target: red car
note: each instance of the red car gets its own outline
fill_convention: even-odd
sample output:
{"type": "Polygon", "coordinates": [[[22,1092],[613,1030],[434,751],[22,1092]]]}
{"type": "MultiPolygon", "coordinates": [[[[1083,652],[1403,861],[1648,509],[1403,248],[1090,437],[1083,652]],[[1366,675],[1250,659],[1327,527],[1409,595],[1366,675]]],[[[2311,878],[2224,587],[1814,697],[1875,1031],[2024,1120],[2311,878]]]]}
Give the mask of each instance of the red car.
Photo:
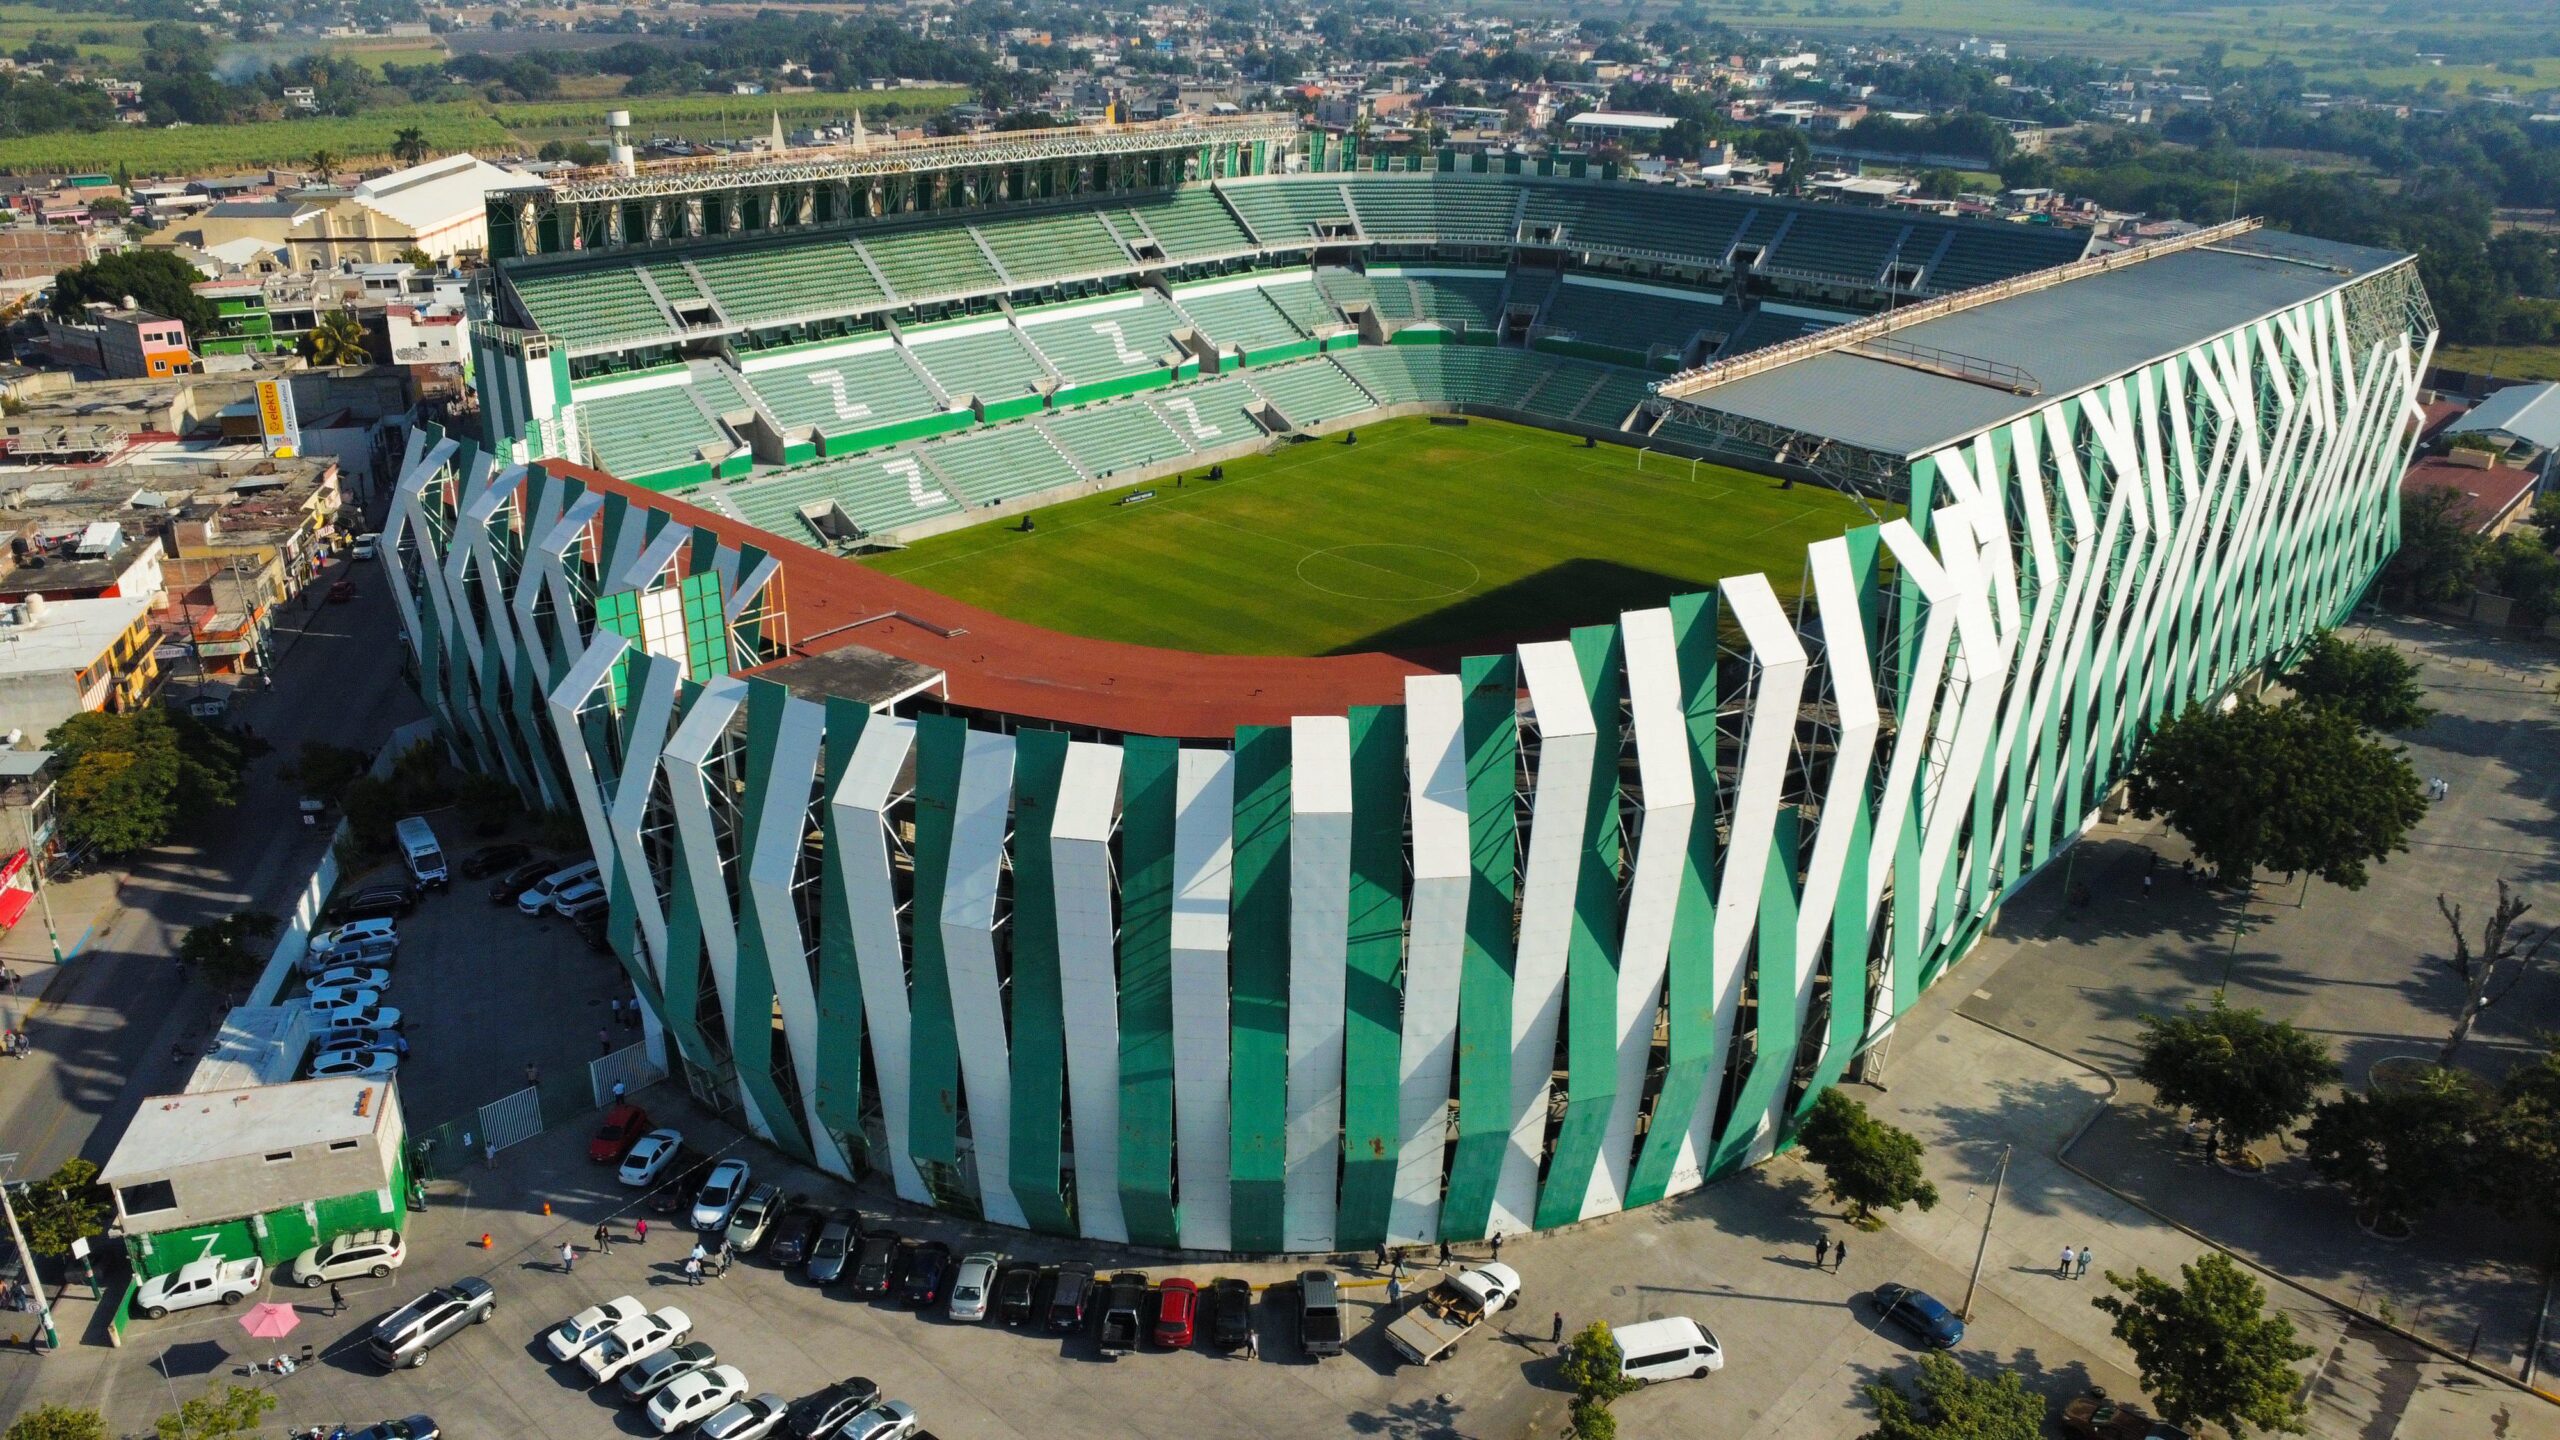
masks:
{"type": "Polygon", "coordinates": [[[1189,1278],[1174,1277],[1163,1280],[1157,1287],[1157,1316],[1153,1333],[1154,1342],[1161,1348],[1184,1349],[1193,1345],[1199,1294],[1197,1283],[1189,1278]]]}
{"type": "Polygon", "coordinates": [[[352,580],[341,579],[331,584],[327,593],[327,598],[330,603],[346,603],[357,599],[357,589],[352,580]]]}
{"type": "Polygon", "coordinates": [[[624,1102],[609,1109],[597,1134],[591,1139],[588,1152],[591,1160],[598,1163],[618,1163],[639,1139],[653,1128],[649,1115],[635,1104],[624,1102]]]}

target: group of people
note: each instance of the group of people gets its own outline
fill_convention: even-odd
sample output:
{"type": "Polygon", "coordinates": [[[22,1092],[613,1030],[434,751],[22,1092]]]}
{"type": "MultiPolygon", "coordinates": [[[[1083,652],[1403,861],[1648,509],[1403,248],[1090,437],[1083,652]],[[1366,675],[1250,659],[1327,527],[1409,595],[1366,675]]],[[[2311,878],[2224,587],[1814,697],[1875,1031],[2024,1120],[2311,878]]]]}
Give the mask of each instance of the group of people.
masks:
{"type": "Polygon", "coordinates": [[[13,1058],[25,1057],[31,1049],[28,1033],[21,1029],[11,1028],[0,1032],[0,1054],[13,1058]]]}

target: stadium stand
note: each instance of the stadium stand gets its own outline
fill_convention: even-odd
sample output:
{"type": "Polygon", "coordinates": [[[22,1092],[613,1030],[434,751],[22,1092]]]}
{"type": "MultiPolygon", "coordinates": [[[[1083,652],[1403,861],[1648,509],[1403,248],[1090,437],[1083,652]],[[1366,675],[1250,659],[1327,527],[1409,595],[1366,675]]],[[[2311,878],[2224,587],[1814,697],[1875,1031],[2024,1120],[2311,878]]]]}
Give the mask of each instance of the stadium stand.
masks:
{"type": "Polygon", "coordinates": [[[1190,448],[1157,412],[1133,398],[1061,413],[1045,420],[1050,436],[1087,471],[1098,478],[1117,472],[1159,463],[1190,453],[1190,448]]]}
{"type": "Polygon", "coordinates": [[[1398,269],[1379,269],[1368,272],[1366,283],[1371,287],[1374,307],[1382,320],[1400,322],[1418,319],[1420,314],[1413,286],[1398,269]]]}
{"type": "Polygon", "coordinates": [[[727,506],[750,525],[795,539],[813,533],[803,517],[804,506],[831,499],[862,532],[869,535],[957,512],[963,507],[907,452],[813,465],[727,490],[727,506]]]}
{"type": "Polygon", "coordinates": [[[1671,254],[1709,264],[1720,264],[1740,226],[1753,211],[1750,202],[1699,191],[1672,191],[1654,187],[1595,187],[1583,183],[1529,185],[1523,219],[1525,241],[1535,240],[1540,225],[1561,225],[1567,248],[1616,250],[1647,254],[1671,254]]]}
{"type": "Polygon", "coordinates": [[[1087,384],[1162,367],[1175,350],[1170,333],[1184,323],[1154,292],[1141,292],[1137,304],[1122,302],[1019,312],[1016,316],[1026,336],[1070,384],[1087,384]]]}
{"type": "Polygon", "coordinates": [[[1328,328],[1337,328],[1344,322],[1304,271],[1291,271],[1264,282],[1261,288],[1265,296],[1304,334],[1314,335],[1328,328]]]}
{"type": "Polygon", "coordinates": [[[1305,247],[1315,242],[1315,225],[1327,222],[1348,225],[1353,217],[1338,185],[1277,180],[1222,182],[1219,188],[1267,248],[1305,247]]]}
{"type": "Polygon", "coordinates": [[[885,297],[869,269],[840,236],[784,246],[760,245],[694,257],[694,262],[723,312],[735,323],[752,326],[785,316],[854,309],[878,304],[885,297]]]}
{"type": "Polygon", "coordinates": [[[1292,425],[1302,427],[1320,424],[1373,408],[1375,403],[1331,358],[1321,357],[1249,371],[1245,382],[1271,402],[1292,425]]]}
{"type": "Polygon", "coordinates": [[[996,288],[1001,283],[967,228],[954,223],[939,227],[923,227],[865,236],[860,244],[901,299],[913,300],[996,288]]]}
{"type": "Polygon", "coordinates": [[[1929,289],[1940,293],[1970,288],[2078,259],[2089,241],[2081,231],[2019,224],[2001,226],[1975,225],[1956,227],[1939,254],[1936,238],[1923,245],[1920,236],[1905,246],[1902,258],[1907,263],[1927,262],[1934,252],[1937,257],[1922,280],[1929,289]]]}
{"type": "Polygon", "coordinates": [[[1884,267],[1911,226],[1900,218],[1879,215],[1844,206],[1818,206],[1796,211],[1792,222],[1762,263],[1764,267],[1779,267],[1866,284],[1879,282],[1884,267]]]}
{"type": "Polygon", "coordinates": [[[1335,267],[1322,267],[1315,271],[1315,284],[1325,299],[1339,311],[1342,307],[1353,304],[1369,304],[1374,308],[1378,302],[1378,289],[1364,273],[1335,267]]]}
{"type": "Polygon", "coordinates": [[[1433,380],[1437,380],[1436,360],[1440,347],[1420,346],[1365,346],[1330,357],[1382,406],[1418,402],[1425,398],[1424,378],[1417,372],[1419,363],[1431,362],[1433,380]]]}
{"type": "Polygon", "coordinates": [[[636,481],[704,462],[706,450],[714,460],[725,457],[735,446],[728,435],[701,412],[679,385],[598,397],[579,397],[581,428],[598,463],[614,475],[636,481]]]}
{"type": "Polygon", "coordinates": [[[1265,433],[1246,409],[1260,398],[1241,378],[1222,378],[1182,387],[1148,397],[1149,406],[1165,419],[1177,436],[1196,450],[1208,450],[1259,438],[1265,433]]]}
{"type": "Polygon", "coordinates": [[[1212,190],[1203,187],[1142,201],[1113,212],[1115,224],[1134,242],[1141,231],[1151,236],[1169,260],[1181,261],[1227,255],[1254,249],[1254,241],[1212,190]]]}
{"type": "Polygon", "coordinates": [[[1096,212],[1082,211],[998,221],[982,221],[974,226],[1010,277],[1017,282],[1028,283],[1052,277],[1127,270],[1132,260],[1096,212]]]}
{"type": "Polygon", "coordinates": [[[697,360],[689,364],[695,392],[711,412],[724,418],[742,411],[751,412],[756,408],[739,381],[740,377],[726,365],[717,361],[697,360]]]}
{"type": "Polygon", "coordinates": [[[627,345],[667,334],[671,328],[670,318],[643,285],[634,267],[624,264],[588,270],[570,270],[515,276],[512,281],[519,300],[538,328],[574,348],[608,342],[627,345]]]}
{"type": "Polygon", "coordinates": [[[1304,338],[1299,330],[1262,289],[1247,287],[1212,292],[1175,290],[1174,302],[1219,347],[1249,351],[1294,343],[1304,338]]]}
{"type": "Polygon", "coordinates": [[[1732,334],[1722,349],[1716,353],[1716,358],[1727,357],[1786,341],[1829,327],[1829,322],[1763,308],[1752,312],[1732,334]]]}
{"type": "Polygon", "coordinates": [[[1345,182],[1364,235],[1373,240],[1431,238],[1446,243],[1510,244],[1519,192],[1516,184],[1490,177],[1418,175],[1398,176],[1369,174],[1346,177],[1345,182]]]}
{"type": "Polygon", "coordinates": [[[1679,298],[1656,289],[1630,290],[1604,285],[1580,283],[1568,276],[1548,304],[1541,323],[1587,343],[1606,346],[1642,355],[1656,344],[1676,348],[1713,319],[1721,305],[1715,297],[1679,298]]]}
{"type": "Polygon", "coordinates": [[[990,403],[1036,393],[1050,377],[1035,355],[1025,348],[1010,323],[981,321],[966,322],[960,332],[925,330],[907,332],[907,347],[954,400],[971,395],[990,403]]]}
{"type": "Polygon", "coordinates": [[[1083,478],[1056,445],[1034,424],[1018,423],[985,428],[921,448],[926,464],[964,501],[973,506],[992,505],[1058,486],[1076,483],[1083,478]]]}
{"type": "Polygon", "coordinates": [[[1498,271],[1472,275],[1460,272],[1407,270],[1405,274],[1412,284],[1419,318],[1453,326],[1489,330],[1497,328],[1504,278],[1498,271]]]}
{"type": "Polygon", "coordinates": [[[746,381],[772,414],[787,428],[814,427],[820,434],[843,434],[938,413],[944,408],[917,377],[902,354],[892,345],[876,342],[868,349],[750,371],[746,381]]]}
{"type": "Polygon", "coordinates": [[[1637,405],[1647,398],[1653,377],[1642,372],[1612,368],[1569,417],[1583,424],[1617,429],[1637,405]]]}
{"type": "Polygon", "coordinates": [[[682,262],[670,260],[649,264],[642,267],[661,295],[671,302],[678,302],[705,298],[693,274],[682,262]]]}

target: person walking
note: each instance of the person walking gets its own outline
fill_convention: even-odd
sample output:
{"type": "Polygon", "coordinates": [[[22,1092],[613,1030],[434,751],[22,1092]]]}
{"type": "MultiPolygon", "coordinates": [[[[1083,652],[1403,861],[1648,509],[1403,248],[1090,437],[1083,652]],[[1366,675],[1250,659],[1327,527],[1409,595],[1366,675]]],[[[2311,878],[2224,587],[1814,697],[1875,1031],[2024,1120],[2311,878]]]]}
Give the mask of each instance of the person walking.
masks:
{"type": "Polygon", "coordinates": [[[1849,1247],[1844,1239],[1834,1244],[1832,1266],[1833,1271],[1837,1272],[1844,1266],[1849,1247]]]}
{"type": "Polygon", "coordinates": [[[1817,1238],[1816,1247],[1816,1270],[1821,1270],[1825,1268],[1828,1255],[1830,1242],[1827,1236],[1817,1238]]]}
{"type": "Polygon", "coordinates": [[[564,1242],[560,1249],[561,1262],[564,1273],[573,1273],[574,1265],[577,1255],[573,1242],[564,1242]]]}
{"type": "Polygon", "coordinates": [[[1400,1280],[1391,1275],[1387,1282],[1388,1303],[1391,1309],[1399,1307],[1402,1299],[1402,1285],[1400,1280]]]}
{"type": "Polygon", "coordinates": [[[2089,1270],[2091,1262],[2091,1247],[2084,1245],[2079,1248],[2075,1263],[2075,1278],[2085,1278],[2089,1270]]]}
{"type": "Polygon", "coordinates": [[[539,1068],[537,1064],[529,1062],[524,1067],[525,1082],[528,1087],[537,1087],[539,1083],[539,1068]]]}
{"type": "Polygon", "coordinates": [[[622,1103],[625,1095],[626,1085],[624,1081],[617,1079],[614,1083],[611,1093],[612,1101],[617,1105],[622,1103]]]}
{"type": "Polygon", "coordinates": [[[1448,1268],[1451,1262],[1451,1253],[1449,1243],[1445,1239],[1438,1242],[1437,1261],[1440,1268],[1444,1269],[1448,1268]]]}
{"type": "Polygon", "coordinates": [[[604,1027],[599,1027],[597,1034],[600,1057],[610,1055],[612,1048],[612,1041],[610,1031],[604,1027]]]}
{"type": "Polygon", "coordinates": [[[2062,1249],[2055,1274],[2061,1278],[2070,1278],[2075,1257],[2075,1251],[2067,1243],[2062,1249]]]}
{"type": "Polygon", "coordinates": [[[1490,1240],[1490,1256],[1491,1260],[1498,1262],[1500,1257],[1503,1237],[1500,1233],[1495,1233],[1490,1240]]]}
{"type": "Polygon", "coordinates": [[[1249,1360],[1258,1362],[1259,1356],[1259,1334],[1258,1327],[1248,1328],[1246,1347],[1249,1360]]]}
{"type": "Polygon", "coordinates": [[[610,1232],[606,1223],[600,1220],[593,1231],[594,1247],[599,1254],[609,1254],[610,1242],[610,1232]]]}
{"type": "Polygon", "coordinates": [[[335,1316],[343,1312],[345,1308],[345,1301],[340,1288],[335,1282],[329,1286],[329,1295],[331,1306],[329,1314],[335,1316]]]}
{"type": "Polygon", "coordinates": [[[484,1144],[484,1158],[488,1167],[494,1169],[496,1152],[497,1148],[492,1140],[486,1140],[484,1144]]]}
{"type": "Polygon", "coordinates": [[[2152,898],[2154,881],[2154,877],[2147,872],[2142,878],[2142,897],[2147,901],[2152,898]]]}
{"type": "Polygon", "coordinates": [[[1565,1323],[1560,1310],[1553,1312],[1551,1319],[1551,1345],[1560,1345],[1563,1339],[1565,1323]]]}
{"type": "Polygon", "coordinates": [[[702,1283],[702,1262],[699,1254],[688,1257],[684,1264],[684,1271],[689,1285],[698,1286],[702,1283]]]}
{"type": "Polygon", "coordinates": [[[649,1227],[649,1221],[643,1216],[635,1221],[635,1243],[645,1245],[649,1227]]]}

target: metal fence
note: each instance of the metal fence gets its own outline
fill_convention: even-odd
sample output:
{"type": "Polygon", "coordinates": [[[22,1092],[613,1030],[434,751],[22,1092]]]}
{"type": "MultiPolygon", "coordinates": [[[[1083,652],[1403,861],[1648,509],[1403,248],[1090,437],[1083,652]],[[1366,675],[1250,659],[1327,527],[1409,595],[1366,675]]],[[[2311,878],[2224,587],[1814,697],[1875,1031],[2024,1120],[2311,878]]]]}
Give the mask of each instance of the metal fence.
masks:
{"type": "Polygon", "coordinates": [[[614,1085],[619,1081],[629,1093],[635,1093],[665,1078],[665,1072],[650,1061],[645,1044],[636,1042],[589,1063],[588,1069],[591,1085],[591,1103],[598,1108],[611,1104],[614,1085]]]}
{"type": "Polygon", "coordinates": [[[538,1136],[545,1128],[540,1087],[530,1085],[481,1106],[478,1111],[483,1154],[490,1154],[538,1136]]]}

